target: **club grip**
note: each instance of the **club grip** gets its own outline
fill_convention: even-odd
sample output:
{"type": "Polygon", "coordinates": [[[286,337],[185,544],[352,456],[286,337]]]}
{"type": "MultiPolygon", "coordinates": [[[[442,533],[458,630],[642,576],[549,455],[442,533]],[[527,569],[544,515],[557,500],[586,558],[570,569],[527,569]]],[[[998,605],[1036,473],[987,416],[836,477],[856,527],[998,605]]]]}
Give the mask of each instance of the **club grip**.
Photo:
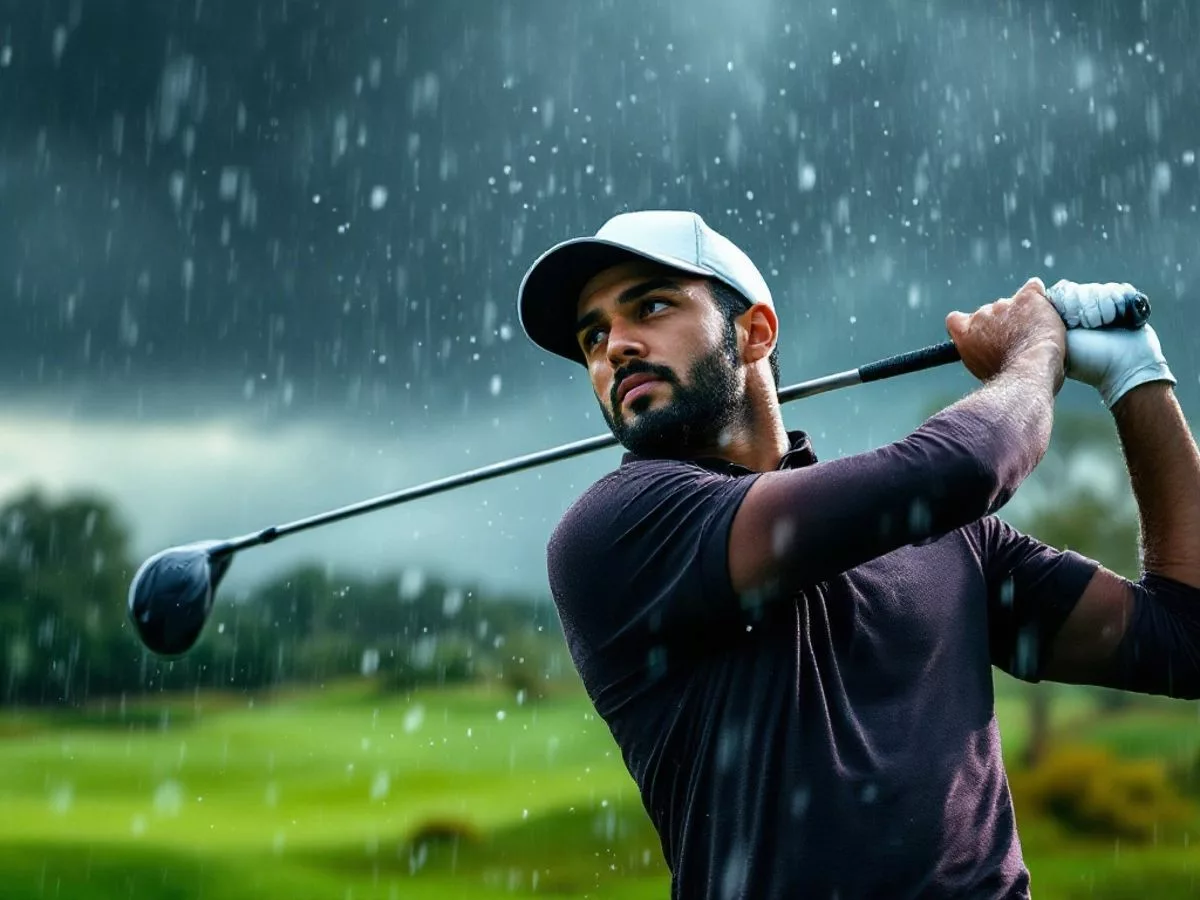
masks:
{"type": "MultiPolygon", "coordinates": [[[[948,341],[890,357],[861,366],[857,370],[860,380],[864,383],[910,373],[959,361],[961,357],[954,342],[948,341]]],[[[1139,291],[1131,301],[1123,305],[1114,321],[1103,327],[1135,330],[1142,327],[1150,318],[1151,306],[1148,296],[1139,291]]]]}
{"type": "Polygon", "coordinates": [[[951,340],[943,343],[900,354],[861,366],[857,371],[862,382],[868,382],[910,373],[959,361],[961,357],[955,344],[951,340]]]}

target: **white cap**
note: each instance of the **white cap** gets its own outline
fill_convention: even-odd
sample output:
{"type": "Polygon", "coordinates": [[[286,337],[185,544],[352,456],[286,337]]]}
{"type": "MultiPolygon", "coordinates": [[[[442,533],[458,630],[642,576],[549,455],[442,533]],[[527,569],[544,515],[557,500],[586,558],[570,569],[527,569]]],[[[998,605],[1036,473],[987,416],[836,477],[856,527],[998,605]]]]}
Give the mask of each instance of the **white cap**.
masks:
{"type": "Polygon", "coordinates": [[[569,239],[545,252],[526,272],[519,291],[519,317],[526,334],[540,347],[575,362],[585,363],[575,337],[576,308],[584,285],[602,270],[640,257],[695,275],[714,278],[735,289],[753,304],[764,303],[774,308],[773,299],[763,276],[748,256],[733,243],[709,227],[698,213],[685,211],[651,210],[620,214],[608,220],[593,237],[569,239]]]}

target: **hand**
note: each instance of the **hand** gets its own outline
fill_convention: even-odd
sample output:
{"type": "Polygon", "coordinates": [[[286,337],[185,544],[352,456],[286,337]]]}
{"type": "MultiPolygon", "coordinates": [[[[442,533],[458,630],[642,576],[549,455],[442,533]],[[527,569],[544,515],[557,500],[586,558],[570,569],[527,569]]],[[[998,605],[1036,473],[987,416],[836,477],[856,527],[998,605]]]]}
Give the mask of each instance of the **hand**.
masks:
{"type": "Polygon", "coordinates": [[[1011,298],[1002,299],[986,305],[970,315],[953,311],[946,319],[947,331],[957,347],[964,364],[978,379],[986,381],[1007,370],[1032,363],[1041,372],[1046,372],[1051,376],[1055,393],[1061,388],[1064,376],[1064,362],[1066,355],[1066,330],[1062,320],[1047,299],[1044,284],[1039,278],[1032,278],[1011,298]]]}
{"type": "Polygon", "coordinates": [[[1111,410],[1120,398],[1140,384],[1159,381],[1174,385],[1177,381],[1168,367],[1155,331],[1147,324],[1136,330],[1115,328],[1099,330],[1116,318],[1119,308],[1138,292],[1128,283],[1088,284],[1060,281],[1049,290],[1048,298],[1067,324],[1067,377],[1097,388],[1107,408],[1111,410]]]}

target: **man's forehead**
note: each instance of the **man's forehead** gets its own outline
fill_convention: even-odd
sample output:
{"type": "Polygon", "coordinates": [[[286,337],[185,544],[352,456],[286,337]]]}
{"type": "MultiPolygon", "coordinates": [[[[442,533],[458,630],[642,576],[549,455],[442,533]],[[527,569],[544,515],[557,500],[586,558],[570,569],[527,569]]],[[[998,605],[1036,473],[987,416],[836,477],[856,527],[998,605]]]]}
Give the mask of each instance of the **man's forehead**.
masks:
{"type": "Polygon", "coordinates": [[[577,301],[578,308],[582,311],[590,302],[600,300],[610,294],[615,296],[632,285],[651,278],[660,279],[667,278],[683,288],[689,281],[696,280],[695,276],[650,260],[631,260],[606,269],[591,278],[583,287],[577,301]]]}

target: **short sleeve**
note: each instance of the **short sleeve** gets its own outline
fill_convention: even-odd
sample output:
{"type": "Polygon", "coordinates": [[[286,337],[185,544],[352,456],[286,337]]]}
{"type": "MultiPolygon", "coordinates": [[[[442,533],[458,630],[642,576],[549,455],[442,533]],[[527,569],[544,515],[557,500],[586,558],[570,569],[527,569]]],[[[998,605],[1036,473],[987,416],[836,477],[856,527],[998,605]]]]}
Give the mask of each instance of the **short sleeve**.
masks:
{"type": "Polygon", "coordinates": [[[987,516],[976,523],[981,561],[987,582],[990,656],[994,665],[1017,678],[1034,683],[1041,680],[1056,635],[1078,601],[1098,567],[1098,563],[1074,551],[1057,549],[1021,532],[994,516],[987,516]]]}
{"type": "Polygon", "coordinates": [[[757,476],[720,474],[691,463],[666,460],[647,460],[626,464],[594,485],[570,507],[552,534],[547,551],[550,586],[573,658],[582,666],[595,657],[630,657],[653,667],[655,654],[704,642],[736,623],[743,613],[739,598],[733,589],[728,564],[729,535],[735,513],[757,476]]]}

